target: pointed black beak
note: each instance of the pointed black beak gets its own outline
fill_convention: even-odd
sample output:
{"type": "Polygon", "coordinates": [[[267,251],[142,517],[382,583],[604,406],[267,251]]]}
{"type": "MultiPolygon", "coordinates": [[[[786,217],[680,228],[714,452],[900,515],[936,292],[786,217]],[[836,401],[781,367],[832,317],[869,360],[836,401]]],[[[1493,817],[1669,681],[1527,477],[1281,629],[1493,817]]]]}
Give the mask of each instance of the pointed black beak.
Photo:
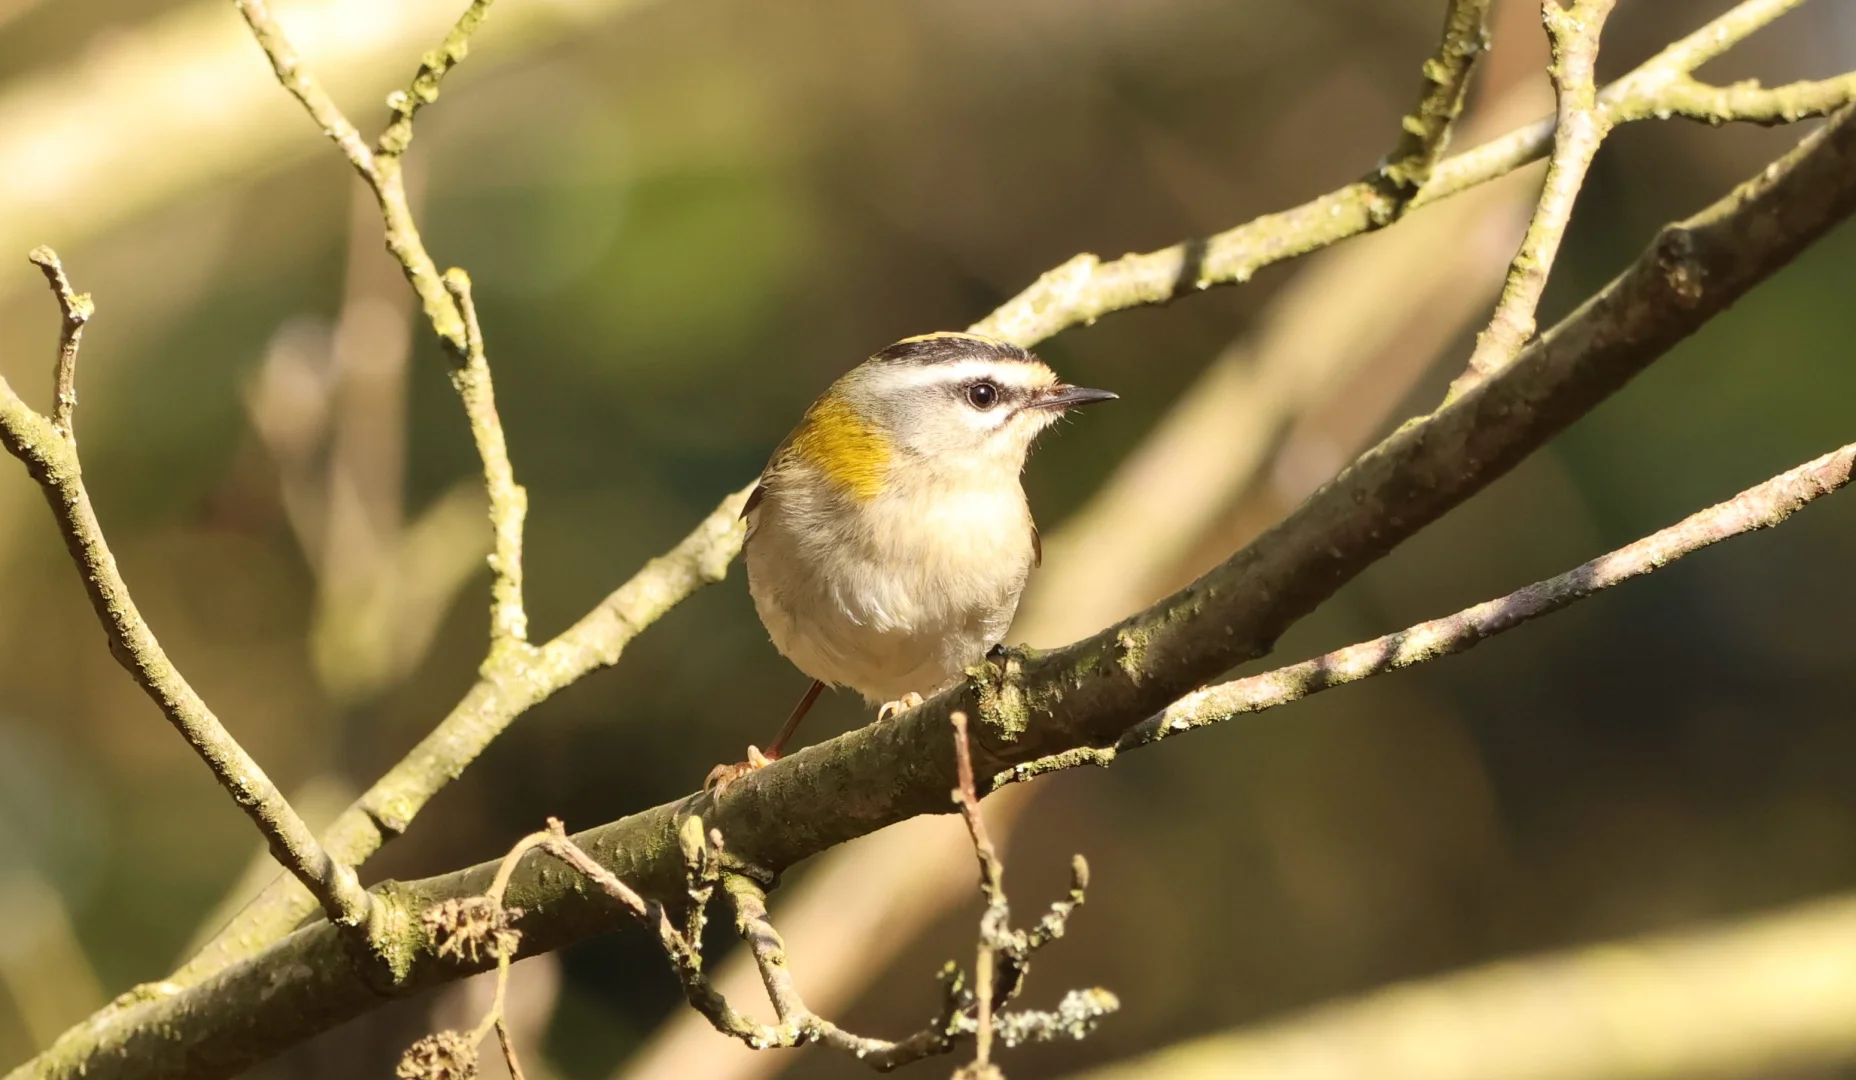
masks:
{"type": "Polygon", "coordinates": [[[1086,404],[1117,399],[1118,395],[1111,391],[1058,384],[1043,391],[1029,406],[1034,408],[1064,410],[1086,404]]]}

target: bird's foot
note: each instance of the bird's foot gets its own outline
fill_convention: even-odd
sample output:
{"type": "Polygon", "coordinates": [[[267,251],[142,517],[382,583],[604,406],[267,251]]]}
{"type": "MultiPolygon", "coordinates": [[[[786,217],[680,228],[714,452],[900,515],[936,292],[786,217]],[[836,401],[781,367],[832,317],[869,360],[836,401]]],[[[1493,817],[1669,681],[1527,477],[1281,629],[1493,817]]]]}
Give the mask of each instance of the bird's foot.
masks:
{"type": "Polygon", "coordinates": [[[771,757],[759,750],[757,746],[749,745],[746,754],[747,760],[742,763],[717,765],[708,775],[704,782],[704,790],[717,800],[721,798],[729,785],[744,776],[770,765],[778,756],[771,757]]]}
{"type": "Polygon", "coordinates": [[[883,704],[880,708],[878,714],[878,722],[892,719],[921,705],[924,699],[921,694],[914,692],[909,692],[899,699],[883,704]]]}

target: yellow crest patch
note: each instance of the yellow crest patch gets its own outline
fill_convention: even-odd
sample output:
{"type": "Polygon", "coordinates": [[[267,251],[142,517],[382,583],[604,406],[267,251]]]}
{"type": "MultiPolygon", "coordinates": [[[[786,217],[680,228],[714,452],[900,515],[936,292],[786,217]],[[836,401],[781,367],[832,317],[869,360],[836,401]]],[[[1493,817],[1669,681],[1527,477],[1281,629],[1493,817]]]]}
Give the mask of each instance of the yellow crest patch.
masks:
{"type": "Polygon", "coordinates": [[[790,450],[824,473],[826,477],[861,501],[868,501],[882,492],[890,459],[889,447],[885,436],[862,420],[851,406],[834,395],[820,400],[810,409],[793,437],[790,450]]]}

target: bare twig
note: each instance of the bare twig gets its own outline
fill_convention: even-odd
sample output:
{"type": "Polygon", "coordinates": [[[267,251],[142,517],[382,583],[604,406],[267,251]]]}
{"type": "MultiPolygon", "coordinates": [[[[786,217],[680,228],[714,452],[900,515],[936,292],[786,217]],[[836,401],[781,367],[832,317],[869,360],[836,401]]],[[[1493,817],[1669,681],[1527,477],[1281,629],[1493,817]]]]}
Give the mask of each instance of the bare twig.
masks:
{"type": "MultiPolygon", "coordinates": [[[[514,716],[597,664],[587,661],[565,682],[539,686],[532,675],[565,659],[529,648],[522,590],[522,534],[527,502],[510,463],[467,274],[455,269],[441,278],[419,235],[408,201],[401,161],[418,107],[436,99],[441,78],[466,54],[469,38],[481,22],[490,0],[474,0],[437,52],[427,56],[404,99],[394,102],[394,116],[375,154],[307,69],[263,0],[234,0],[281,81],[337,145],[375,195],[383,217],[387,243],[423,303],[427,318],[454,358],[453,381],[466,412],[483,467],[494,541],[492,555],[491,649],[477,687],[419,747],[428,752],[392,771],[331,828],[330,845],[353,851],[348,860],[356,864],[376,850],[388,830],[400,830],[430,795],[464,768],[514,716]],[[483,698],[516,698],[514,710],[484,709],[483,698]],[[410,770],[424,784],[408,784],[410,770]]],[[[268,891],[176,974],[176,979],[195,979],[218,968],[261,940],[272,940],[302,916],[302,902],[281,884],[268,891]]],[[[572,635],[590,622],[601,623],[602,606],[552,644],[579,661],[587,650],[572,635]]],[[[631,635],[620,631],[616,645],[601,641],[598,655],[614,654],[631,635]]]]}
{"type": "MultiPolygon", "coordinates": [[[[950,963],[941,972],[943,1008],[927,1025],[907,1037],[894,1041],[855,1035],[820,1017],[806,1004],[792,978],[784,942],[767,913],[765,892],[760,882],[740,873],[723,873],[720,880],[736,910],[736,928],[747,946],[780,1022],[777,1026],[760,1025],[732,1009],[699,966],[684,959],[695,954],[689,937],[671,938],[668,920],[658,921],[659,935],[685,983],[685,996],[713,1028],[756,1050],[816,1043],[853,1057],[877,1071],[888,1071],[918,1060],[950,1051],[959,1041],[979,1031],[978,1000],[958,967],[950,963]]],[[[1055,1013],[1008,1013],[995,1018],[1006,1045],[1061,1037],[1082,1038],[1100,1018],[1118,1007],[1113,995],[1098,989],[1070,993],[1055,1013]]],[[[1022,975],[1024,955],[1061,935],[1061,922],[1080,901],[1081,878],[1068,899],[1056,905],[1037,929],[1012,935],[1006,947],[1015,950],[1012,971],[1016,980],[1022,975]]],[[[683,831],[687,856],[692,834],[701,837],[701,822],[686,820],[683,831]]],[[[1017,992],[1017,980],[993,994],[995,1006],[1017,992]]],[[[689,889],[692,900],[705,895],[692,876],[689,889]]],[[[719,833],[711,832],[709,843],[719,845],[719,833]]]]}
{"type": "MultiPolygon", "coordinates": [[[[1349,384],[1377,378],[1412,380],[1465,326],[1486,318],[1495,283],[1521,238],[1534,193],[1514,182],[1481,187],[1373,236],[1369,243],[1316,253],[1271,299],[1267,312],[1214,360],[1062,526],[1043,538],[1044,563],[1030,582],[1013,627],[1013,638],[1039,647],[1059,644],[1129,615],[1215,564],[1241,541],[1220,534],[1220,520],[1263,490],[1272,462],[1283,462],[1299,422],[1324,406],[1353,411],[1376,398],[1392,410],[1405,392],[1375,383],[1364,395],[1349,384]]],[[[1335,443],[1336,455],[1351,456],[1385,428],[1383,418],[1366,419],[1354,441],[1335,443]]],[[[1265,525],[1290,508],[1285,505],[1257,522],[1265,525]]]]}
{"type": "MultiPolygon", "coordinates": [[[[514,715],[505,711],[513,700],[488,678],[459,707],[451,719],[469,723],[447,724],[433,734],[432,746],[422,746],[417,760],[409,758],[391,779],[398,782],[378,784],[370,799],[347,814],[329,839],[332,851],[339,839],[369,852],[407,821],[425,799],[468,761],[514,715]]],[[[189,964],[191,979],[221,968],[228,956],[248,955],[276,936],[249,932],[235,946],[216,950],[198,969],[189,964]]],[[[279,916],[302,908],[297,900],[282,896],[281,901],[256,905],[262,923],[287,928],[295,919],[279,916]]],[[[588,652],[602,652],[613,639],[622,645],[630,632],[611,636],[598,635],[575,642],[580,659],[588,652]]],[[[708,549],[705,556],[719,560],[722,567],[733,553],[730,539],[724,536],[717,545],[708,549]]],[[[1439,180],[1448,176],[1450,162],[1442,163],[1430,189],[1439,190],[1439,180]]],[[[650,579],[646,592],[658,583],[657,575],[640,575],[650,579]]],[[[560,684],[549,684],[538,692],[544,697],[560,684]]],[[[1485,175],[1497,175],[1513,165],[1499,166],[1485,175]]],[[[250,931],[254,924],[246,924],[240,929],[250,931]]]]}
{"type": "Polygon", "coordinates": [[[485,487],[489,497],[494,549],[489,561],[493,573],[491,619],[492,648],[527,644],[527,620],[523,596],[523,528],[527,507],[527,492],[515,479],[494,394],[490,370],[468,275],[455,267],[444,274],[443,283],[463,314],[467,345],[464,363],[453,370],[451,378],[466,412],[483,467],[485,487]]]}
{"type": "MultiPolygon", "coordinates": [[[[24,250],[46,236],[68,249],[134,221],[140,215],[257,174],[289,167],[320,149],[294,125],[279,123],[275,80],[253,54],[249,34],[224,0],[179,0],[124,9],[126,29],[136,46],[90,48],[81,64],[66,64],[41,54],[11,69],[0,93],[0,160],[17,166],[0,172],[0,252],[24,250]],[[210,148],[210,152],[174,152],[176,148],[210,148]]],[[[343,100],[379,101],[396,87],[406,87],[411,61],[442,38],[468,0],[393,0],[383,3],[356,3],[351,0],[293,0],[277,6],[284,24],[309,51],[312,64],[331,75],[343,100]]],[[[554,3],[522,3],[498,10],[496,31],[517,45],[495,59],[507,62],[544,53],[550,42],[568,41],[591,25],[617,23],[657,0],[575,0],[569,9],[554,3]]],[[[17,13],[21,0],[0,0],[0,12],[17,13]]],[[[9,40],[18,40],[16,24],[8,23],[9,40]]]]}
{"type": "Polygon", "coordinates": [[[28,260],[40,267],[58,300],[62,317],[59,349],[54,371],[54,406],[51,418],[53,426],[75,447],[74,413],[77,402],[75,379],[76,363],[82,335],[85,326],[94,313],[94,304],[89,294],[75,293],[57,255],[49,247],[41,246],[29,253],[28,260]]]}
{"type": "Polygon", "coordinates": [[[1672,76],[1654,96],[1654,103],[1644,105],[1654,117],[1678,116],[1707,123],[1720,123],[1722,117],[1763,126],[1774,126],[1808,118],[1828,115],[1856,97],[1856,76],[1848,75],[1817,81],[1803,81],[1770,88],[1762,87],[1757,80],[1748,79],[1723,87],[1708,84],[1684,75],[1672,76]]]}
{"type": "MultiPolygon", "coordinates": [[[[949,869],[972,851],[963,826],[937,818],[912,821],[851,848],[836,849],[819,859],[798,886],[782,885],[786,905],[779,934],[783,951],[803,954],[808,988],[805,1004],[820,1015],[842,1010],[858,999],[859,973],[878,970],[915,940],[924,921],[971,893],[965,874],[949,883],[949,869]]],[[[735,1042],[714,1039],[713,1026],[699,1013],[681,1010],[668,1019],[648,1048],[626,1059],[622,1076],[668,1080],[695,1075],[720,1080],[763,1076],[778,1068],[735,1042]]],[[[737,1000],[766,984],[766,956],[760,955],[751,947],[722,959],[710,973],[718,990],[737,1000]]],[[[996,831],[1010,803],[994,811],[991,824],[996,831]]],[[[951,965],[942,980],[957,973],[951,965]]]]}
{"type": "MultiPolygon", "coordinates": [[[[1722,541],[1777,525],[1808,504],[1849,484],[1856,461],[1856,444],[1851,444],[1776,476],[1662,530],[1556,576],[1455,613],[1282,668],[1211,686],[1189,694],[1125,733],[1113,747],[1062,765],[1110,763],[1117,752],[1135,749],[1181,733],[1289,703],[1332,688],[1468,650],[1495,635],[1564,608],[1614,586],[1661,569],[1680,558],[1722,541]]],[[[1018,781],[1045,770],[1024,766],[1000,774],[994,782],[1018,781]]]]}
{"type": "MultiPolygon", "coordinates": [[[[280,82],[300,101],[320,128],[340,149],[374,193],[384,216],[386,245],[401,264],[410,283],[421,298],[424,311],[455,362],[461,363],[469,353],[462,314],[445,288],[435,264],[424,247],[409,206],[399,152],[376,154],[303,63],[264,0],[233,0],[269,60],[280,82]]],[[[478,23],[479,4],[473,4],[464,17],[472,30],[478,23]]],[[[463,41],[452,44],[456,30],[446,40],[457,56],[462,56],[463,41]]]]}
{"type": "Polygon", "coordinates": [[[473,1046],[480,1046],[482,1041],[491,1031],[495,1032],[509,1072],[514,1080],[524,1080],[524,1074],[507,1027],[506,1014],[507,995],[511,960],[507,953],[498,953],[494,994],[492,1005],[478,1025],[468,1036],[473,1046]]]}
{"type": "MultiPolygon", "coordinates": [[[[226,177],[247,175],[256,166],[273,167],[304,157],[307,140],[293,139],[287,125],[279,125],[249,56],[249,42],[225,33],[212,15],[224,0],[167,5],[137,24],[137,38],[189,59],[186,64],[163,64],[147,49],[101,49],[80,65],[52,65],[11,78],[0,100],[0,161],[37,161],[49,132],[74,133],[60,141],[60,169],[12,169],[0,175],[0,252],[29,247],[41,236],[57,236],[67,246],[117,226],[150,208],[171,203],[226,177]],[[175,146],[211,146],[213,154],[166,155],[159,171],[137,167],[150,156],[175,146]],[[197,94],[216,102],[213,109],[184,108],[197,94]]],[[[299,0],[286,10],[286,23],[303,35],[319,30],[315,60],[330,71],[341,69],[343,91],[373,101],[406,84],[403,60],[439,40],[464,0],[398,0],[390,4],[357,5],[347,0],[299,0]],[[367,33],[332,33],[339,26],[354,30],[362,24],[367,33]]],[[[613,20],[647,6],[650,0],[576,0],[570,10],[555,4],[519,4],[498,8],[496,30],[527,50],[567,37],[593,20],[613,20]]]]}
{"type": "Polygon", "coordinates": [[[1407,202],[1424,186],[1448,145],[1452,127],[1462,109],[1474,64],[1489,47],[1487,24],[1490,0],[1449,0],[1438,50],[1423,66],[1424,87],[1415,111],[1403,119],[1401,140],[1381,171],[1407,202]]]}
{"type": "Polygon", "coordinates": [[[526,492],[514,481],[467,276],[457,268],[440,275],[420,236],[407,194],[401,157],[412,139],[413,119],[420,106],[436,100],[443,77],[467,54],[469,39],[483,21],[491,0],[474,0],[435,52],[428,53],[408,89],[389,100],[394,116],[373,151],[307,69],[264,0],[234,0],[277,75],[342,152],[374,193],[383,219],[386,243],[422,302],[426,316],[454,362],[453,381],[465,409],[484,470],[494,540],[491,621],[492,651],[526,644],[527,622],[522,595],[522,531],[526,510],[526,492]]]}
{"type": "MultiPolygon", "coordinates": [[[[571,840],[558,819],[549,819],[547,830],[526,836],[502,859],[492,884],[483,896],[434,904],[423,916],[437,953],[465,960],[487,953],[496,957],[498,976],[496,1000],[473,1032],[464,1036],[444,1031],[421,1040],[407,1051],[401,1075],[422,1078],[432,1073],[419,1071],[439,1047],[464,1048],[471,1054],[493,1027],[501,1033],[508,967],[521,938],[511,925],[520,913],[503,906],[511,878],[525,856],[538,849],[570,866],[631,915],[653,928],[683,987],[686,999],[719,1031],[755,1049],[794,1047],[816,1042],[849,1055],[878,1071],[887,1071],[916,1060],[949,1051],[973,1026],[963,1012],[974,1004],[962,978],[952,969],[943,973],[945,1005],[940,1017],[913,1035],[894,1042],[851,1034],[809,1011],[792,981],[782,942],[767,913],[762,886],[742,874],[720,872],[720,832],[705,833],[701,818],[690,816],[683,821],[679,834],[687,868],[687,900],[698,909],[706,905],[719,878],[737,910],[737,928],[755,957],[780,1023],[770,1027],[741,1014],[715,989],[704,970],[701,953],[701,917],[693,914],[680,930],[660,905],[645,899],[571,840]]],[[[504,1051],[516,1076],[519,1068],[505,1036],[504,1051]]],[[[1110,1004],[1073,1029],[1085,1032],[1110,1004]]]]}
{"type": "Polygon", "coordinates": [[[299,56],[270,11],[267,0],[234,0],[234,5],[241,13],[270,61],[277,79],[302,105],[326,136],[338,145],[362,178],[372,184],[377,184],[378,178],[373,154],[359,132],[312,73],[305,68],[299,56]]]}
{"type": "MultiPolygon", "coordinates": [[[[1800,4],[1804,0],[1745,0],[1740,4],[1670,46],[1598,93],[1598,106],[1609,126],[1651,119],[1678,117],[1711,124],[1742,122],[1767,125],[1830,114],[1856,98],[1856,73],[1762,90],[1750,82],[1736,83],[1732,100],[1710,99],[1712,88],[1693,80],[1691,72],[1702,64],[1722,54],[1800,4]]],[[[1414,202],[1421,206],[1545,156],[1554,141],[1556,117],[1549,116],[1440,163],[1430,183],[1414,202]]]]}
{"type": "MultiPolygon", "coordinates": [[[[744,874],[722,871],[721,836],[692,814],[677,827],[685,868],[686,901],[698,909],[706,906],[719,879],[735,905],[737,929],[753,955],[780,1023],[764,1025],[739,1012],[716,990],[705,971],[701,951],[702,917],[693,912],[680,930],[660,905],[644,898],[567,836],[559,819],[549,819],[547,829],[522,838],[502,860],[484,896],[436,903],[422,915],[437,954],[474,962],[484,952],[496,958],[498,975],[496,1000],[473,1032],[466,1036],[442,1032],[419,1041],[407,1052],[401,1075],[424,1077],[430,1073],[416,1071],[442,1047],[464,1047],[471,1055],[490,1030],[502,1023],[508,968],[521,939],[511,924],[521,914],[503,904],[513,876],[525,856],[537,849],[569,865],[632,916],[654,929],[690,1004],[719,1031],[754,1049],[796,1047],[815,1042],[849,1055],[880,1072],[947,1051],[974,1029],[991,1032],[990,1022],[967,1015],[975,1007],[988,1016],[989,1000],[966,991],[964,977],[951,965],[943,972],[944,1008],[938,1017],[912,1036],[894,1042],[855,1035],[816,1015],[806,1006],[790,975],[783,942],[767,913],[763,886],[744,874]]],[[[1014,1015],[1011,1030],[1028,1038],[1082,1037],[1100,1017],[1116,1007],[1113,997],[1100,990],[1070,995],[1057,1013],[1014,1015]]],[[[1078,883],[1070,900],[1053,907],[1054,934],[1044,925],[1029,935],[1000,932],[996,948],[1010,954],[1016,981],[997,996],[1001,1003],[1015,993],[1029,952],[1061,934],[1061,922],[1081,899],[1078,883]]],[[[1003,910],[1003,892],[989,892],[990,901],[1003,910]]],[[[513,1070],[519,1068],[505,1042],[513,1070]]]]}
{"type": "Polygon", "coordinates": [[[353,870],[331,857],[261,768],[234,739],[174,665],[137,609],[106,541],[84,484],[75,439],[69,428],[79,333],[93,308],[88,297],[73,292],[56,255],[48,248],[37,248],[30,257],[43,269],[64,313],[64,328],[55,376],[57,399],[53,417],[63,414],[63,425],[32,410],[0,379],[0,443],[25,465],[47,500],[115,656],[211,770],[219,783],[260,829],[277,861],[294,876],[337,925],[363,933],[371,905],[371,895],[361,888],[353,870]]]}
{"type": "Polygon", "coordinates": [[[487,892],[481,897],[446,901],[428,908],[420,917],[436,955],[475,960],[485,953],[495,958],[495,987],[491,1006],[469,1034],[443,1030],[416,1041],[404,1054],[395,1074],[403,1080],[448,1080],[452,1077],[474,1075],[478,1046],[494,1029],[510,1075],[516,1080],[524,1077],[506,1022],[506,1008],[510,966],[522,936],[512,925],[522,913],[503,904],[511,876],[525,854],[564,835],[557,820],[549,819],[549,830],[525,836],[506,854],[487,892]]]}
{"type": "Polygon", "coordinates": [[[437,50],[425,54],[418,71],[407,88],[389,95],[387,103],[392,113],[391,121],[376,142],[376,153],[384,158],[402,156],[411,143],[415,116],[420,108],[437,100],[443,78],[468,55],[469,41],[487,14],[493,0],[473,0],[437,50]]]}
{"type": "Polygon", "coordinates": [[[1069,917],[1084,901],[1089,877],[1087,863],[1080,854],[1072,858],[1072,884],[1067,898],[1054,904],[1031,931],[1011,929],[1008,899],[1003,886],[1004,867],[981,812],[973,767],[966,712],[957,710],[951,714],[957,785],[950,793],[967,826],[979,864],[981,891],[988,905],[981,918],[975,977],[976,1059],[956,1074],[956,1080],[1003,1080],[991,1057],[995,1034],[1009,1047],[1030,1039],[1048,1039],[1064,1033],[1080,1039],[1101,1017],[1120,1007],[1115,996],[1100,988],[1070,993],[1055,1013],[1024,1012],[994,1016],[996,1010],[1016,997],[1023,985],[1032,953],[1064,935],[1069,917]]]}
{"type": "MultiPolygon", "coordinates": [[[[767,915],[763,887],[742,875],[728,875],[722,880],[737,910],[737,930],[749,947],[783,1028],[795,1031],[797,1045],[810,1040],[852,1056],[878,1071],[887,1071],[923,1058],[951,1051],[960,1040],[972,1034],[985,1041],[975,1064],[989,1068],[990,1044],[996,1032],[1007,1047],[1030,1041],[1085,1037],[1100,1019],[1120,1007],[1114,995],[1098,988],[1068,993],[1055,1013],[1030,1011],[994,1014],[1021,989],[1028,955],[1062,933],[1062,922],[1080,901],[1083,883],[1073,883],[1071,898],[1058,904],[1034,932],[1009,931],[1002,913],[992,929],[982,922],[981,961],[984,969],[997,962],[1004,975],[988,990],[979,979],[969,992],[963,973],[952,962],[942,969],[943,1008],[928,1025],[902,1040],[890,1041],[856,1036],[817,1016],[806,1006],[792,980],[783,941],[767,915]]],[[[989,897],[989,908],[1005,908],[1002,890],[996,903],[989,897]]],[[[963,1070],[956,1075],[991,1075],[963,1070]]]]}
{"type": "MultiPolygon", "coordinates": [[[[420,810],[519,716],[588,673],[616,663],[631,640],[692,592],[723,579],[741,541],[740,509],[749,493],[745,488],[728,496],[671,551],[651,561],[574,625],[530,655],[492,656],[480,669],[478,682],[429,734],[334,821],[322,838],[328,851],[351,865],[360,863],[408,827],[420,810]]],[[[169,979],[183,985],[198,982],[288,933],[314,906],[307,895],[286,881],[267,889],[169,979]]]]}
{"type": "MultiPolygon", "coordinates": [[[[496,1006],[498,1013],[495,1028],[501,1050],[503,1054],[506,1068],[512,1080],[526,1080],[515,1048],[513,1035],[506,1017],[502,1015],[503,1003],[499,1000],[496,1006]]],[[[498,992],[503,993],[506,989],[506,979],[499,964],[499,975],[498,992]]]]}
{"type": "Polygon", "coordinates": [[[1786,13],[1802,5],[1806,0],[1743,0],[1739,4],[1715,19],[1704,29],[1691,34],[1666,47],[1644,67],[1651,71],[1687,73],[1724,54],[1757,31],[1786,13]]]}
{"type": "Polygon", "coordinates": [[[991,838],[979,806],[979,797],[975,787],[968,728],[968,717],[964,711],[955,711],[951,717],[955,740],[957,786],[951,794],[969,831],[980,867],[982,892],[989,903],[1003,903],[1003,863],[991,838]]]}
{"type": "Polygon", "coordinates": [[[781,1035],[792,1031],[793,1045],[815,1042],[853,1057],[876,1071],[886,1072],[924,1058],[949,1052],[969,1031],[970,1020],[962,1023],[963,1011],[972,1006],[972,995],[966,988],[963,975],[951,964],[942,970],[943,1005],[939,1014],[920,1030],[902,1039],[893,1041],[855,1035],[816,1015],[803,1001],[791,977],[783,941],[767,913],[764,889],[746,876],[730,874],[722,880],[737,913],[737,929],[753,957],[781,1023],[780,1028],[766,1030],[781,1035]]]}
{"type": "MultiPolygon", "coordinates": [[[[528,836],[504,860],[497,876],[506,890],[509,877],[529,849],[538,849],[570,866],[633,917],[651,927],[665,951],[691,1005],[708,1016],[718,1029],[755,1045],[796,1045],[797,1033],[764,1027],[736,1011],[713,989],[703,971],[700,939],[692,940],[682,933],[659,903],[648,901],[567,836],[560,820],[551,818],[546,831],[528,836]]],[[[686,891],[706,898],[707,882],[692,879],[686,881],[686,891]]],[[[690,816],[684,822],[701,836],[701,820],[690,816]]],[[[500,906],[500,892],[495,902],[500,906]]]]}
{"type": "MultiPolygon", "coordinates": [[[[971,329],[1027,346],[1116,311],[1164,302],[1208,288],[1246,282],[1261,268],[1390,224],[1405,209],[1414,209],[1508,173],[1545,155],[1553,143],[1555,120],[1549,117],[1471,150],[1436,163],[1429,180],[1407,206],[1385,191],[1377,173],[1292,209],[1267,215],[1213,236],[1106,262],[1086,252],[1051,270],[971,329]]],[[[1666,116],[1681,116],[1710,123],[1740,122],[1771,123],[1827,114],[1856,98],[1856,73],[1767,91],[1749,90],[1731,101],[1705,102],[1747,108],[1747,112],[1702,110],[1696,94],[1677,78],[1783,14],[1803,0],[1748,0],[1652,59],[1598,95],[1608,125],[1666,116]]]]}
{"type": "Polygon", "coordinates": [[[1577,0],[1571,8],[1562,8],[1559,0],[1541,0],[1543,20],[1553,56],[1549,70],[1557,99],[1554,145],[1541,195],[1520,248],[1513,261],[1490,324],[1479,337],[1465,373],[1457,381],[1451,393],[1461,393],[1513,359],[1534,333],[1536,311],[1591,163],[1610,126],[1605,114],[1598,108],[1595,69],[1602,28],[1616,0],[1577,0]]]}
{"type": "Polygon", "coordinates": [[[987,830],[976,790],[968,734],[968,718],[963,711],[955,711],[952,715],[958,784],[951,794],[969,830],[980,869],[980,886],[988,907],[982,917],[975,971],[975,988],[977,1000],[975,1071],[985,1070],[990,1064],[993,1030],[994,958],[1010,944],[1006,938],[1009,909],[1003,885],[1003,864],[987,830]]]}

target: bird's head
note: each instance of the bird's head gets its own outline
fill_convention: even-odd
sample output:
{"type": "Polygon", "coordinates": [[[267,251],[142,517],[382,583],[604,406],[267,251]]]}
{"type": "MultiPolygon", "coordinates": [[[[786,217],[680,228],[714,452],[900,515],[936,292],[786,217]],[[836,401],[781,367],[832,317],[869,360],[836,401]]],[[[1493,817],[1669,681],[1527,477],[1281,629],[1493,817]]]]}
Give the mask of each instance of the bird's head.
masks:
{"type": "Polygon", "coordinates": [[[942,332],[907,338],[883,349],[838,380],[808,412],[791,444],[795,451],[860,498],[875,497],[901,468],[946,478],[993,479],[1015,476],[1021,471],[1034,438],[1069,410],[1081,405],[1116,398],[1115,393],[1067,385],[1030,351],[995,339],[966,333],[942,332]]]}

